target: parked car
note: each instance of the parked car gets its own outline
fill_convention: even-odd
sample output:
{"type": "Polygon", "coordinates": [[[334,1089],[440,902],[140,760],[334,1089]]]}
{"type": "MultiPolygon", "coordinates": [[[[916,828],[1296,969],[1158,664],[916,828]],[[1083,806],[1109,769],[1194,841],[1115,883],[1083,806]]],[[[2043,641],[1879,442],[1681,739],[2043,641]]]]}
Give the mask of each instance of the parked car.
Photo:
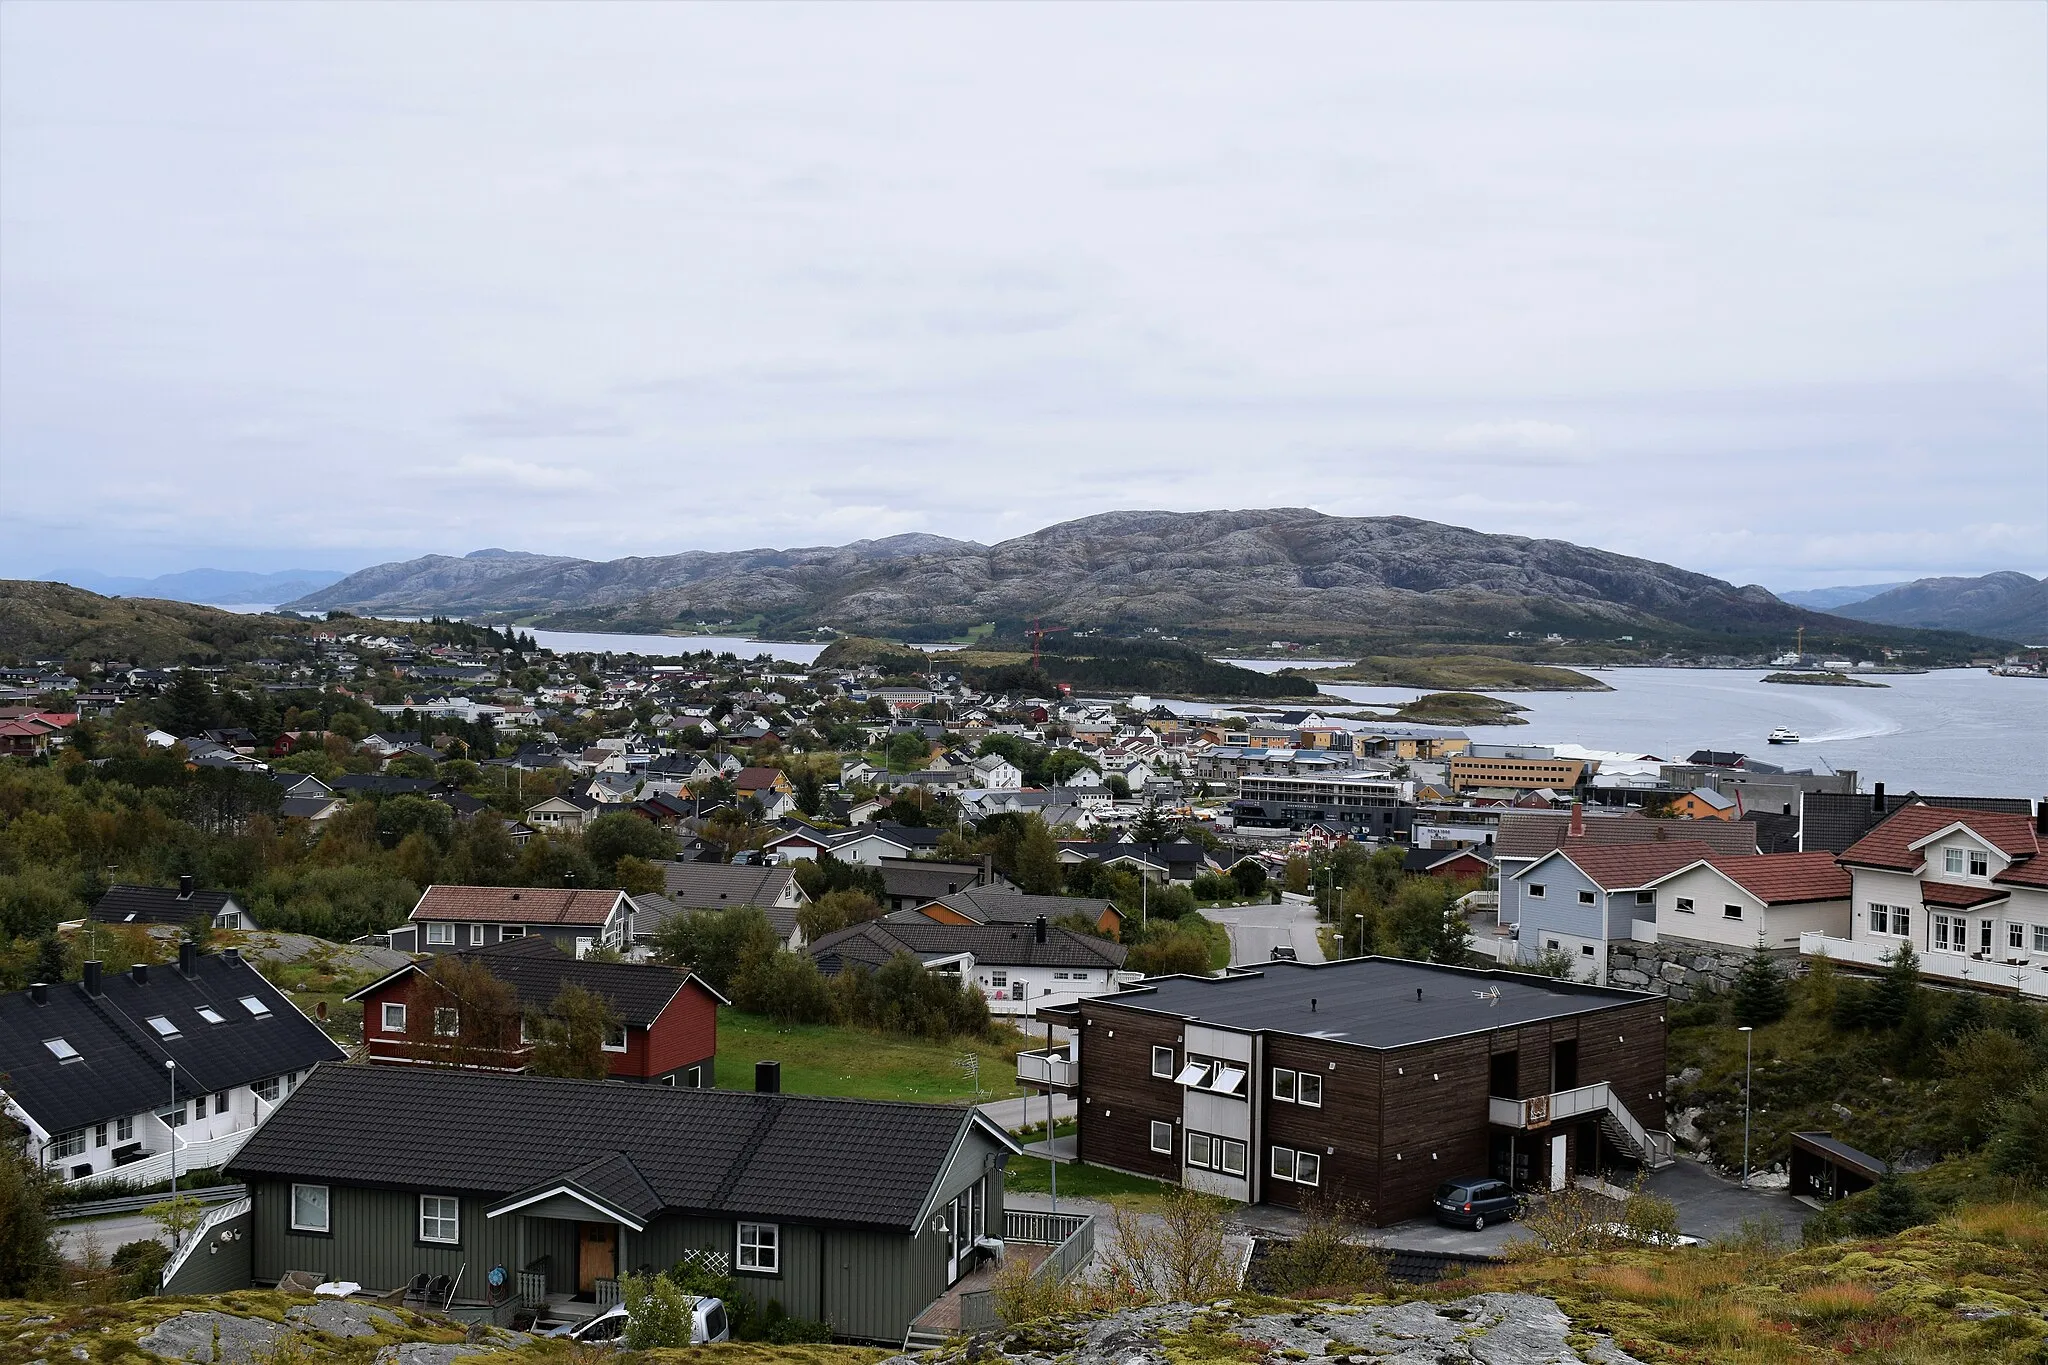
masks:
{"type": "Polygon", "coordinates": [[[1271,960],[1298,961],[1296,949],[1291,945],[1277,945],[1271,948],[1269,956],[1271,960]]]}
{"type": "MultiPolygon", "coordinates": [[[[577,1324],[566,1324],[542,1334],[548,1337],[568,1339],[584,1345],[603,1347],[617,1346],[622,1343],[629,1320],[628,1308],[622,1303],[612,1306],[597,1316],[577,1324]]],[[[718,1298],[700,1297],[693,1300],[691,1345],[729,1341],[729,1324],[723,1302],[718,1298]]]]}
{"type": "Polygon", "coordinates": [[[1636,1229],[1622,1223],[1607,1223],[1594,1226],[1592,1230],[1615,1240],[1660,1248],[1693,1247],[1703,1245],[1702,1239],[1684,1234],[1668,1234],[1651,1230],[1636,1229]]]}
{"type": "Polygon", "coordinates": [[[1489,1177],[1471,1177],[1443,1182],[1435,1192],[1434,1205],[1437,1222],[1481,1231],[1491,1222],[1499,1223],[1518,1216],[1523,1202],[1503,1181],[1489,1177]]]}

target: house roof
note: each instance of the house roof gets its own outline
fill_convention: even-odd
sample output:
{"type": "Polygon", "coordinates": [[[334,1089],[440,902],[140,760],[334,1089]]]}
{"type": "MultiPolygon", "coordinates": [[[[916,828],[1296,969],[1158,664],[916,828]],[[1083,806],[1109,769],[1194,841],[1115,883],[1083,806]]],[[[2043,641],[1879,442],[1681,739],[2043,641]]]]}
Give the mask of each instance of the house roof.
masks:
{"type": "Polygon", "coordinates": [[[969,864],[920,860],[883,858],[879,864],[885,896],[938,899],[979,885],[983,867],[978,863],[969,864]]]}
{"type": "Polygon", "coordinates": [[[431,920],[597,926],[605,923],[624,894],[616,890],[551,888],[430,885],[409,917],[415,921],[431,920]]]}
{"type": "Polygon", "coordinates": [[[664,877],[664,898],[685,909],[720,909],[747,903],[769,909],[794,891],[796,900],[805,900],[801,888],[794,885],[794,872],[788,866],[729,864],[677,861],[658,862],[664,877]]]}
{"type": "Polygon", "coordinates": [[[195,890],[185,897],[175,889],[118,884],[108,888],[88,914],[95,922],[184,925],[203,920],[208,923],[233,900],[231,892],[215,890],[195,890]]]}
{"type": "Polygon", "coordinates": [[[436,1068],[322,1067],[288,1099],[227,1166],[236,1178],[317,1176],[323,1182],[388,1188],[444,1190],[500,1198],[571,1182],[633,1212],[652,1216],[649,1197],[663,1210],[707,1216],[874,1226],[906,1231],[917,1225],[950,1156],[972,1128],[1012,1152],[1008,1139],[967,1107],[636,1085],[436,1068]]]}
{"type": "Polygon", "coordinates": [[[2009,892],[2001,887],[1922,880],[1920,884],[1921,897],[1924,905],[1966,909],[1993,902],[2009,899],[2009,892]]]}
{"type": "Polygon", "coordinates": [[[1407,872],[1427,872],[1436,867],[1469,857],[1487,866],[1492,866],[1484,853],[1471,846],[1434,848],[1409,848],[1403,853],[1402,869],[1407,872]]]}
{"type": "MultiPolygon", "coordinates": [[[[648,1027],[692,981],[722,1003],[730,1002],[686,969],[652,964],[602,962],[573,958],[543,936],[531,935],[460,953],[461,957],[481,964],[494,976],[512,986],[523,1007],[546,1009],[566,985],[575,984],[607,1001],[624,1025],[648,1027]]],[[[367,999],[401,976],[425,971],[427,963],[410,963],[345,997],[352,1002],[367,999]]]]}
{"type": "Polygon", "coordinates": [[[1551,856],[1566,858],[1597,886],[1606,891],[1640,889],[1686,865],[1709,860],[1714,852],[1705,842],[1679,839],[1666,842],[1640,844],[1575,846],[1559,849],[1513,875],[1518,879],[1534,874],[1551,856]]]}
{"type": "Polygon", "coordinates": [[[1076,913],[1096,920],[1105,911],[1122,916],[1113,901],[1099,898],[1033,895],[991,887],[973,887],[938,898],[934,901],[978,923],[1007,924],[1030,924],[1041,914],[1051,920],[1076,913]]]}
{"type": "Polygon", "coordinates": [[[2030,810],[2030,802],[2020,798],[1960,797],[1923,797],[1914,792],[1892,798],[1887,805],[1879,794],[1803,792],[1800,798],[1800,812],[1802,849],[1843,853],[1889,816],[1916,803],[1956,810],[1998,811],[2026,815],[2030,810]]]}
{"type": "Polygon", "coordinates": [[[731,780],[737,790],[758,790],[774,786],[778,782],[787,782],[781,770],[764,767],[747,767],[734,774],[731,780]]]}
{"type": "Polygon", "coordinates": [[[1030,924],[945,924],[928,919],[916,911],[900,911],[823,936],[807,949],[828,974],[855,962],[877,968],[904,951],[925,960],[968,953],[978,962],[996,966],[1113,968],[1122,967],[1128,951],[1123,945],[1049,924],[1045,943],[1038,943],[1030,924]]]}
{"type": "Polygon", "coordinates": [[[2047,869],[2026,866],[2036,860],[2041,849],[2032,818],[2016,812],[1969,810],[1915,803],[1898,810],[1840,854],[1843,864],[1915,872],[1927,858],[1916,845],[1950,826],[1960,824],[2019,864],[2005,869],[1994,881],[2013,881],[2025,885],[2048,884],[2048,879],[2036,880],[2047,869]]]}
{"type": "Polygon", "coordinates": [[[1523,973],[1441,966],[1402,959],[1363,957],[1325,963],[1271,962],[1223,977],[1170,976],[1152,979],[1112,996],[1080,1003],[1079,1012],[1084,1020],[1095,1005],[1122,1006],[1230,1028],[1281,1032],[1382,1049],[1502,1029],[1656,999],[1638,992],[1561,981],[1523,973]]]}
{"type": "Polygon", "coordinates": [[[1766,904],[1790,904],[1845,900],[1851,895],[1851,876],[1826,852],[1773,854],[1734,858],[1715,858],[1709,861],[1716,870],[1766,904]]]}
{"type": "Polygon", "coordinates": [[[1621,816],[1585,815],[1582,835],[1571,836],[1569,811],[1508,810],[1501,814],[1495,840],[1495,855],[1501,859],[1538,858],[1570,843],[1579,847],[1644,844],[1681,840],[1704,842],[1721,856],[1742,856],[1756,853],[1755,830],[1744,822],[1713,820],[1691,821],[1653,819],[1634,813],[1621,816]]]}
{"type": "Polygon", "coordinates": [[[162,1107],[169,1101],[169,1077],[174,1075],[181,1098],[219,1092],[343,1057],[344,1051],[247,962],[217,954],[199,956],[189,980],[172,964],[151,965],[142,984],[129,973],[103,976],[101,996],[88,997],[79,983],[51,984],[44,1005],[35,1004],[28,990],[0,994],[0,1072],[5,1072],[7,1093],[51,1134],[162,1107]],[[77,1061],[62,1062],[44,1043],[61,1037],[80,1055],[77,1061]],[[154,1017],[166,1018],[177,1034],[168,1038],[147,1022],[154,1017]],[[258,1000],[268,1012],[256,1015],[240,1002],[244,996],[258,1000]],[[204,1006],[222,1020],[211,1024],[198,1012],[204,1006]]]}

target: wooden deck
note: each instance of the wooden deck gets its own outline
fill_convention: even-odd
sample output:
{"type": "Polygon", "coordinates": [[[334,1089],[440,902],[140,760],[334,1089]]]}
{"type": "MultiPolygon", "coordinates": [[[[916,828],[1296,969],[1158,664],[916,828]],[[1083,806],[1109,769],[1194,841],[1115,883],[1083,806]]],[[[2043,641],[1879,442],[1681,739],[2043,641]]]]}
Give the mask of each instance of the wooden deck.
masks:
{"type": "MultiPolygon", "coordinates": [[[[950,1337],[962,1331],[961,1302],[963,1295],[988,1292],[992,1288],[1002,1268],[990,1263],[981,1267],[960,1279],[921,1313],[911,1326],[911,1335],[924,1339],[950,1337]]],[[[1027,1270],[1034,1269],[1050,1255],[1053,1248],[1045,1245],[1010,1243],[1006,1250],[1004,1265],[1022,1264],[1027,1270]]]]}

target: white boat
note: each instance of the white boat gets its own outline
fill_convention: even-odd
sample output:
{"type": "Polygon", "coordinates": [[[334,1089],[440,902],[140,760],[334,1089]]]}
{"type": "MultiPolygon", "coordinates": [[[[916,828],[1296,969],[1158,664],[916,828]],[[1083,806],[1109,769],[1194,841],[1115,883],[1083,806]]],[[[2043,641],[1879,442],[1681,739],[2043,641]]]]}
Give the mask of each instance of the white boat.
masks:
{"type": "Polygon", "coordinates": [[[1773,745],[1799,743],[1801,738],[1798,733],[1787,727],[1781,726],[1772,730],[1768,736],[1768,742],[1773,745]]]}

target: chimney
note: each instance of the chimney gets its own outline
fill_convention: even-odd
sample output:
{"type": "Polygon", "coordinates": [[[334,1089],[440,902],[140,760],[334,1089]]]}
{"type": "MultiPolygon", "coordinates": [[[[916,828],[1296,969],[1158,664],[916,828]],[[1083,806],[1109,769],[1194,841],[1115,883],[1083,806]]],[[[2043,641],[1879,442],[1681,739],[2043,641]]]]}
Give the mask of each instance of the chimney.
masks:
{"type": "Polygon", "coordinates": [[[222,955],[228,963],[240,965],[241,959],[239,948],[231,946],[224,949],[222,955]]]}
{"type": "Polygon", "coordinates": [[[780,1094],[780,1062],[773,1060],[762,1060],[755,1063],[755,1091],[761,1094],[780,1094]]]}
{"type": "Polygon", "coordinates": [[[1568,831],[1569,837],[1582,837],[1585,833],[1582,805],[1574,801],[1570,809],[1570,817],[1568,831]]]}
{"type": "Polygon", "coordinates": [[[1318,1003],[1317,998],[1311,996],[1310,1004],[1312,1013],[1317,1012],[1318,1003]]]}
{"type": "Polygon", "coordinates": [[[36,982],[31,985],[29,989],[30,998],[35,1005],[42,1006],[47,1004],[48,998],[48,984],[41,982],[36,982]]]}
{"type": "Polygon", "coordinates": [[[1885,794],[1885,784],[1881,781],[1874,784],[1872,800],[1872,813],[1882,816],[1885,812],[1886,805],[1885,794]]]}
{"type": "Polygon", "coordinates": [[[1416,993],[1416,997],[1418,1004],[1423,1000],[1423,988],[1417,986],[1416,993]]]}
{"type": "Polygon", "coordinates": [[[97,997],[101,995],[101,977],[102,963],[98,960],[88,960],[83,963],[82,985],[86,996],[97,997]]]}
{"type": "Polygon", "coordinates": [[[2044,798],[2036,804],[2036,827],[2037,835],[2048,838],[2048,798],[2044,798]]]}
{"type": "Polygon", "coordinates": [[[189,900],[193,896],[195,888],[193,875],[186,874],[179,877],[178,900],[189,900]]]}
{"type": "Polygon", "coordinates": [[[148,985],[148,963],[135,963],[131,968],[130,976],[136,985],[148,985]]]}
{"type": "Polygon", "coordinates": [[[197,944],[193,939],[187,938],[180,941],[178,968],[180,974],[188,979],[195,977],[198,954],[197,944]]]}
{"type": "Polygon", "coordinates": [[[981,864],[980,885],[992,885],[994,878],[992,863],[992,855],[984,854],[980,860],[981,864]]]}
{"type": "Polygon", "coordinates": [[[1041,945],[1046,944],[1048,937],[1048,921],[1044,915],[1038,915],[1034,921],[1034,942],[1041,945]]]}

